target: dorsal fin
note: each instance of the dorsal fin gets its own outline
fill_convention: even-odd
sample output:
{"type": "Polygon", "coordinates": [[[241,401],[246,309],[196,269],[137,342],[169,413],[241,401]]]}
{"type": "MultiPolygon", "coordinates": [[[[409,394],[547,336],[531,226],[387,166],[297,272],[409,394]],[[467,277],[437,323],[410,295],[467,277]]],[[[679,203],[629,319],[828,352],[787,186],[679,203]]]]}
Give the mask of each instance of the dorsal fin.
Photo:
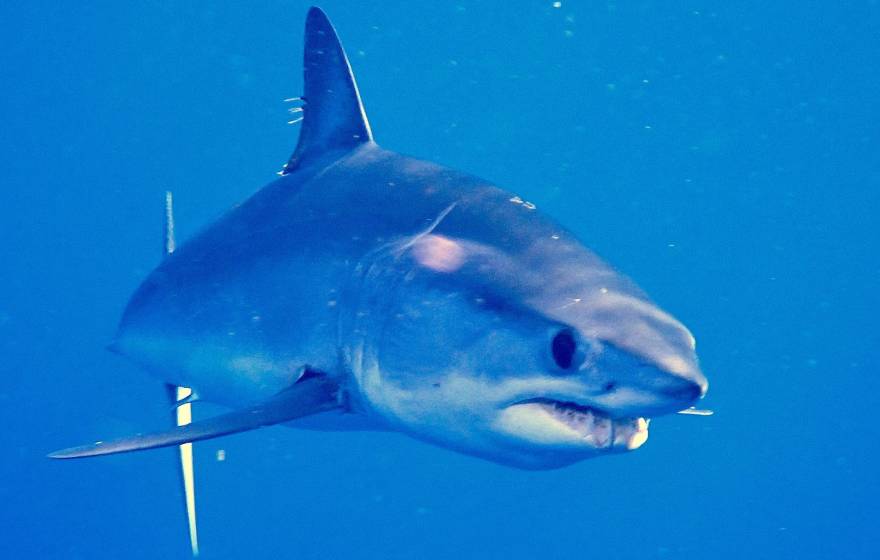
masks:
{"type": "Polygon", "coordinates": [[[372,141],[372,135],[349,62],[335,30],[324,12],[313,6],[308,12],[305,29],[303,119],[298,145],[282,173],[288,173],[304,160],[329,151],[352,149],[363,143],[372,141]]]}

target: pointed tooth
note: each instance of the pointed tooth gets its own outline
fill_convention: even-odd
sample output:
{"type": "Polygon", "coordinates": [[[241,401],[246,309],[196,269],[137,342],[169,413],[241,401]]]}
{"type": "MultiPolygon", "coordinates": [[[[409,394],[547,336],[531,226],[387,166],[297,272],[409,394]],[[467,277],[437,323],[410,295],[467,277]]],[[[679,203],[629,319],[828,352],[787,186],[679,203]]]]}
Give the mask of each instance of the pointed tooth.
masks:
{"type": "Polygon", "coordinates": [[[611,423],[609,419],[598,415],[593,415],[592,432],[594,436],[597,447],[606,447],[611,443],[612,435],[611,423]]]}
{"type": "Polygon", "coordinates": [[[648,440],[648,422],[643,418],[638,418],[636,422],[636,431],[632,434],[627,442],[627,450],[633,450],[639,448],[648,440]]]}

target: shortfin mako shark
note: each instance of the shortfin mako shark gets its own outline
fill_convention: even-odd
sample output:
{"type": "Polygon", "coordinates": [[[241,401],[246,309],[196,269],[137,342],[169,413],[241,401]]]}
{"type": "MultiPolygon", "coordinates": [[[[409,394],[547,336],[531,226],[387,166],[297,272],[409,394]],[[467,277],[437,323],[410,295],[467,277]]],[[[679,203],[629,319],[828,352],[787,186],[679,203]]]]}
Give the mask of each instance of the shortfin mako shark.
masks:
{"type": "Polygon", "coordinates": [[[277,179],[178,248],[174,244],[170,194],[167,201],[166,256],[132,296],[111,347],[168,383],[175,426],[167,431],[98,442],[51,453],[52,458],[75,458],[178,445],[193,552],[197,553],[191,442],[276,424],[319,429],[395,430],[450,449],[523,469],[552,469],[600,455],[634,450],[646,442],[649,418],[674,412],[706,413],[692,408],[708,389],[698,364],[693,336],[681,323],[652,303],[640,289],[585,247],[572,233],[538,211],[534,205],[480,178],[380,148],[374,140],[348,60],[330,21],[319,8],[311,8],[306,20],[301,130],[298,145],[277,179]],[[234,408],[219,417],[189,422],[195,397],[234,408]]]}

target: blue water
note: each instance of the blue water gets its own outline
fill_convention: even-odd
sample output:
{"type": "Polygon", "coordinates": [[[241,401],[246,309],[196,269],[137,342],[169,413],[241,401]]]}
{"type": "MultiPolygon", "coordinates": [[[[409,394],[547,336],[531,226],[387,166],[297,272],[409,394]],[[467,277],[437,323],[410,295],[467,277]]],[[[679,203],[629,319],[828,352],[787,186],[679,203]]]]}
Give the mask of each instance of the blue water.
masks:
{"type": "MultiPolygon", "coordinates": [[[[552,473],[516,471],[389,434],[327,434],[275,428],[197,444],[200,533],[204,558],[386,559],[483,558],[868,558],[878,550],[878,436],[878,249],[880,6],[877,2],[561,2],[369,2],[328,1],[324,3],[350,54],[376,138],[386,147],[441,162],[492,179],[560,219],[692,329],[711,388],[706,404],[717,412],[712,418],[672,417],[654,420],[649,443],[633,454],[587,461],[552,473]]],[[[104,349],[130,293],[160,258],[163,190],[175,190],[179,237],[185,238],[269,181],[294,148],[298,129],[288,124],[282,99],[300,93],[302,28],[307,3],[290,1],[209,5],[202,3],[4,3],[0,8],[0,187],[1,261],[0,291],[0,558],[188,558],[188,550],[171,450],[84,461],[54,463],[43,456],[55,448],[165,426],[168,413],[160,384],[104,349]]],[[[205,404],[196,413],[205,416],[220,410],[205,404]]]]}

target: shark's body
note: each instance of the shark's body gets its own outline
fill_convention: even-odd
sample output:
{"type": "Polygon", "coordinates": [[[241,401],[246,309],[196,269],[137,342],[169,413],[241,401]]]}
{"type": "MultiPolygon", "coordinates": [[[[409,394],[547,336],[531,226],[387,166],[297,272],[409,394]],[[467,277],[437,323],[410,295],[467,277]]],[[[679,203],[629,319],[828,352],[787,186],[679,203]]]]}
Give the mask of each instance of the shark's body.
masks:
{"type": "MultiPolygon", "coordinates": [[[[391,312],[374,292],[393,289],[410,270],[398,271],[386,264],[401,244],[436,241],[438,252],[456,251],[453,239],[492,248],[502,244],[506,258],[492,272],[502,293],[525,307],[540,303],[556,319],[622,348],[639,349],[645,362],[666,361],[684,376],[699,374],[695,363],[679,359],[680,352],[690,353],[693,341],[676,321],[652,305],[637,287],[579,244],[569,232],[528,203],[482,179],[382,149],[370,142],[350,152],[318,161],[280,177],[177,250],[154,271],[135,294],[124,316],[116,346],[170,383],[193,387],[199,398],[237,407],[267,398],[292,385],[307,367],[327,375],[343,388],[347,407],[298,422],[317,428],[407,429],[385,410],[394,407],[381,392],[382,374],[365,367],[363,353],[370,354],[391,312]]],[[[438,360],[437,352],[444,352],[443,339],[462,325],[444,324],[442,317],[429,337],[435,345],[410,348],[413,369],[438,360]]],[[[442,271],[444,254],[423,266],[432,273],[454,277],[457,270],[442,271]]],[[[449,292],[425,293],[424,309],[442,305],[449,292]]],[[[679,410],[684,402],[674,395],[671,409],[679,410]]],[[[686,396],[695,396],[689,384],[682,385],[686,396]]],[[[402,373],[418,377],[418,370],[402,373]]]]}
{"type": "Polygon", "coordinates": [[[635,449],[648,437],[645,418],[687,408],[705,393],[707,384],[697,365],[693,337],[680,323],[654,305],[633,283],[613,270],[566,230],[527,202],[476,177],[382,149],[374,143],[345,54],[323,12],[311,10],[306,29],[304,119],[299,146],[280,177],[172,253],[145,281],[129,303],[113,347],[172,385],[190,387],[200,398],[240,409],[234,413],[165,432],[56,452],[55,457],[75,457],[178,444],[280,422],[323,429],[392,429],[463,452],[513,466],[538,469],[558,467],[605,452],[635,449]]]}

